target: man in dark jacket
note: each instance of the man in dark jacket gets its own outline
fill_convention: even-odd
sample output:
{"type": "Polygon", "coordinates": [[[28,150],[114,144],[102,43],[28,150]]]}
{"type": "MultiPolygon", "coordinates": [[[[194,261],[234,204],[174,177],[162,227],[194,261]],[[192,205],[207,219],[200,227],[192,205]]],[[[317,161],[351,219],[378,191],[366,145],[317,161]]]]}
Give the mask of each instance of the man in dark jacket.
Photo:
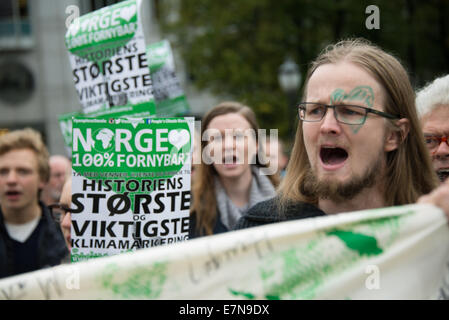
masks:
{"type": "Polygon", "coordinates": [[[48,152],[38,132],[31,129],[12,131],[0,137],[0,278],[6,277],[59,264],[68,252],[60,229],[53,219],[49,210],[43,203],[39,202],[39,194],[49,177],[48,152]]]}
{"type": "Polygon", "coordinates": [[[298,106],[299,121],[293,148],[286,174],[282,181],[276,198],[255,205],[238,221],[235,230],[281,221],[314,217],[323,215],[425,202],[437,205],[449,215],[449,182],[434,190],[438,185],[437,177],[432,167],[422,135],[415,107],[414,92],[406,71],[397,59],[376,46],[361,39],[342,41],[325,49],[311,65],[306,78],[303,101],[298,106]]]}

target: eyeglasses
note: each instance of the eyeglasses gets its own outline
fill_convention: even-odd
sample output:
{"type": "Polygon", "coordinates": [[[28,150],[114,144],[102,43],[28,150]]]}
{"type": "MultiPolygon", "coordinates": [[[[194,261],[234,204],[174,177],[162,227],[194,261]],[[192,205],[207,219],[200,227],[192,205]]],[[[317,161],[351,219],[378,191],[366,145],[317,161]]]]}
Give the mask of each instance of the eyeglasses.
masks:
{"type": "Polygon", "coordinates": [[[53,219],[57,222],[60,223],[64,218],[67,213],[71,213],[75,211],[75,210],[71,208],[64,204],[58,203],[54,204],[52,204],[48,206],[49,209],[53,219]]]}
{"type": "Polygon", "coordinates": [[[328,108],[332,108],[334,111],[334,116],[338,122],[351,125],[357,125],[364,124],[368,113],[372,113],[389,119],[399,119],[399,117],[384,112],[369,108],[355,105],[344,104],[334,105],[329,105],[318,103],[303,102],[298,105],[299,116],[302,121],[311,122],[318,122],[323,119],[327,112],[328,108]]]}
{"type": "Polygon", "coordinates": [[[449,136],[440,136],[442,137],[430,135],[426,135],[424,136],[426,147],[431,151],[436,151],[436,150],[440,145],[442,142],[446,142],[446,143],[449,147],[449,136]]]}

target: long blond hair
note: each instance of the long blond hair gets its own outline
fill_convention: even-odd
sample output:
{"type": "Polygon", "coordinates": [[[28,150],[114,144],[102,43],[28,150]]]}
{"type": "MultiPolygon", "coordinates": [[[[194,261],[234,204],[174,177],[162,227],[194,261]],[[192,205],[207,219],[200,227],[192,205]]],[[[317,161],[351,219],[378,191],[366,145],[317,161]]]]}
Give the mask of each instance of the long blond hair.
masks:
{"type": "MultiPolygon", "coordinates": [[[[438,183],[428,152],[424,144],[422,133],[415,106],[415,96],[407,72],[398,60],[378,47],[363,39],[343,40],[334,45],[327,46],[312,64],[307,74],[303,97],[306,97],[307,83],[317,68],[325,64],[333,64],[343,61],[352,63],[360,67],[373,76],[380,84],[386,93],[385,112],[405,118],[409,120],[410,129],[408,135],[402,138],[402,142],[397,149],[388,153],[386,161],[385,185],[389,187],[384,190],[384,198],[388,206],[408,204],[416,202],[419,196],[430,192],[438,183]]],[[[280,196],[280,205],[284,206],[289,202],[303,201],[308,203],[317,204],[319,199],[313,195],[306,196],[304,191],[305,173],[311,169],[303,139],[302,123],[299,121],[294,144],[286,175],[278,189],[280,196]]],[[[388,126],[399,130],[392,120],[388,120],[388,126]]]]}
{"type": "MultiPolygon", "coordinates": [[[[213,233],[213,228],[217,218],[217,205],[215,193],[215,181],[214,177],[218,174],[212,164],[207,164],[201,161],[192,188],[192,195],[193,197],[191,209],[191,213],[195,213],[197,222],[195,228],[201,234],[209,235],[213,233]]],[[[257,131],[259,128],[255,114],[251,108],[238,102],[228,101],[219,104],[205,114],[202,120],[201,127],[201,138],[208,127],[210,123],[215,117],[231,113],[235,113],[244,117],[248,122],[256,133],[256,142],[258,138],[257,131]]],[[[273,185],[277,186],[279,182],[279,175],[275,174],[268,176],[273,185]]],[[[209,141],[201,141],[201,149],[203,151],[209,141]]],[[[256,166],[262,166],[260,163],[256,157],[256,166]]]]}

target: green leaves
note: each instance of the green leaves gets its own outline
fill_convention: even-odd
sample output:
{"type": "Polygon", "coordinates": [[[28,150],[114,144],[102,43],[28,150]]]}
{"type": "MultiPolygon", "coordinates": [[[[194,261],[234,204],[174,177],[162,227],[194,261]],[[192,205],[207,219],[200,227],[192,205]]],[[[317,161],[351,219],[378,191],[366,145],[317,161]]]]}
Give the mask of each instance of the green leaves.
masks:
{"type": "MultiPolygon", "coordinates": [[[[292,115],[287,97],[281,90],[278,83],[278,69],[287,56],[291,56],[299,66],[304,78],[308,65],[326,45],[344,38],[363,37],[370,40],[399,57],[416,78],[416,85],[422,85],[437,76],[442,70],[449,69],[449,39],[444,28],[445,21],[443,17],[449,15],[449,2],[442,1],[420,2],[415,1],[399,2],[380,0],[375,3],[380,8],[380,30],[368,30],[365,26],[367,4],[356,0],[323,1],[299,0],[274,1],[270,0],[218,1],[198,0],[180,1],[178,9],[171,7],[171,1],[161,1],[160,16],[164,32],[177,35],[175,50],[180,50],[190,76],[196,86],[201,89],[210,89],[215,93],[230,96],[251,106],[257,113],[262,128],[280,128],[280,134],[285,140],[288,132],[288,125],[292,115]],[[180,17],[175,21],[167,18],[175,9],[180,17]]],[[[301,100],[299,89],[296,100],[301,100]]]]}

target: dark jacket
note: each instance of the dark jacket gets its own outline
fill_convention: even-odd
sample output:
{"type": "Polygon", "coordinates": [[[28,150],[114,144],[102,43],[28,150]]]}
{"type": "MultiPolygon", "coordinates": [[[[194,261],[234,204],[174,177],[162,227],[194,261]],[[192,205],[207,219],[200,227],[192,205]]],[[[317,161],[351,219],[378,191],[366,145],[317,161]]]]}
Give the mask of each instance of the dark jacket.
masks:
{"type": "MultiPolygon", "coordinates": [[[[59,226],[51,216],[49,209],[42,203],[40,203],[42,214],[38,226],[41,228],[38,235],[38,269],[51,266],[59,265],[64,257],[69,253],[61,230],[59,226]]],[[[0,207],[0,278],[11,276],[18,273],[15,269],[12,249],[13,247],[13,240],[10,238],[5,226],[3,214],[0,207]]]]}
{"type": "MultiPolygon", "coordinates": [[[[189,227],[189,239],[193,239],[199,237],[205,236],[204,230],[203,233],[196,229],[196,225],[197,221],[195,212],[194,212],[190,214],[189,227]]],[[[215,234],[227,232],[230,230],[222,223],[219,210],[217,210],[217,218],[212,232],[215,234]]]]}
{"type": "Polygon", "coordinates": [[[234,228],[235,230],[259,226],[277,222],[308,218],[321,216],[325,216],[325,213],[314,205],[302,202],[290,203],[286,205],[285,210],[281,213],[278,206],[278,198],[273,198],[259,203],[250,208],[243,217],[241,217],[234,228]]]}

